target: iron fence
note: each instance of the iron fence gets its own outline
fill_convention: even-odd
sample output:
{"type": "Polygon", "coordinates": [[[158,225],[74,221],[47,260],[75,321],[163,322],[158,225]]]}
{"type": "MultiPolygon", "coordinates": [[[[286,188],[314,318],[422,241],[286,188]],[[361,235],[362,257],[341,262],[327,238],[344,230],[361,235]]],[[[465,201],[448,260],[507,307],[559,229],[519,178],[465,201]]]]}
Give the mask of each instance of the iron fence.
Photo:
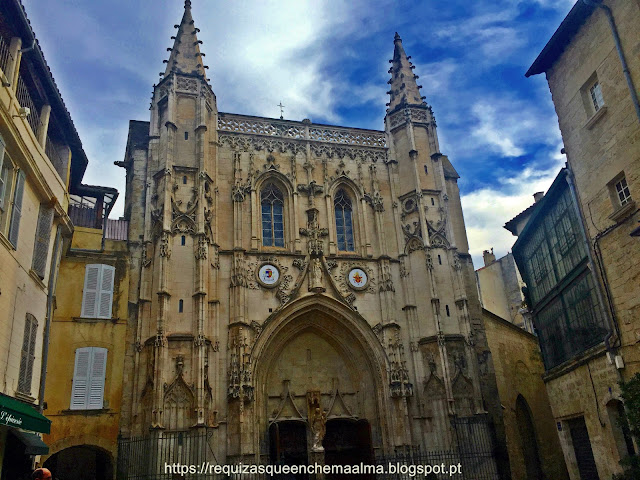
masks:
{"type": "MultiPolygon", "coordinates": [[[[119,438],[116,480],[171,480],[175,479],[224,480],[314,480],[314,475],[270,474],[251,471],[256,465],[282,467],[283,463],[274,463],[263,457],[263,464],[243,458],[242,463],[248,471],[217,474],[209,469],[219,464],[215,456],[212,441],[213,429],[188,432],[163,432],[154,437],[119,438]],[[195,472],[181,471],[174,466],[194,466],[195,472]]],[[[417,466],[439,466],[432,475],[427,476],[423,473],[419,476],[428,480],[450,478],[458,480],[501,480],[496,461],[496,445],[492,422],[485,416],[465,418],[454,418],[451,423],[457,443],[449,449],[429,450],[416,446],[399,447],[391,454],[376,452],[374,456],[375,473],[364,475],[323,475],[326,480],[348,479],[387,480],[415,480],[417,466]],[[460,469],[459,473],[449,474],[450,465],[460,469]]],[[[224,463],[238,467],[242,461],[226,459],[224,463]]]]}

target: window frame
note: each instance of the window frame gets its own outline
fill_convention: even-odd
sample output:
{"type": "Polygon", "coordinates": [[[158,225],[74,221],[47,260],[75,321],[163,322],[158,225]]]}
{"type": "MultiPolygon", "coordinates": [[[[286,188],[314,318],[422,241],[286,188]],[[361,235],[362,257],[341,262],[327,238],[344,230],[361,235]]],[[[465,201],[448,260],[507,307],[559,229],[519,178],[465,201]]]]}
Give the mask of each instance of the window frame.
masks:
{"type": "Polygon", "coordinates": [[[354,216],[356,212],[353,205],[354,203],[346,188],[339,186],[335,191],[333,198],[333,209],[337,251],[343,253],[354,253],[356,250],[354,216]],[[350,243],[347,238],[347,222],[345,214],[346,211],[350,212],[349,215],[350,231],[350,243]],[[338,206],[338,202],[342,202],[340,218],[342,225],[339,225],[338,206]],[[344,237],[341,245],[340,234],[344,237]],[[345,211],[345,205],[348,205],[349,209],[345,211]]]}
{"type": "Polygon", "coordinates": [[[74,369],[72,379],[72,385],[70,399],[69,410],[99,410],[104,408],[104,398],[106,379],[106,374],[108,359],[108,349],[101,347],[80,347],[75,350],[74,369]],[[80,365],[83,360],[83,354],[86,359],[86,365],[80,365]],[[82,375],[81,368],[86,370],[86,375],[82,375]]]}
{"type": "Polygon", "coordinates": [[[260,208],[260,223],[261,241],[262,247],[271,248],[286,248],[285,201],[285,196],[282,188],[272,181],[266,181],[260,188],[259,202],[260,208]],[[281,219],[280,226],[281,237],[276,237],[276,223],[274,210],[274,206],[279,200],[281,209],[280,214],[281,219]],[[268,215],[268,220],[270,236],[270,244],[266,244],[267,236],[267,230],[265,230],[265,214],[268,215]],[[264,207],[269,205],[269,212],[265,212],[264,207]],[[281,245],[277,245],[278,241],[281,241],[281,245]],[[279,196],[274,193],[278,192],[279,196]],[[273,198],[269,198],[271,195],[273,198]]]}
{"type": "Polygon", "coordinates": [[[112,320],[113,308],[113,296],[115,285],[115,267],[104,264],[87,264],[85,267],[85,277],[83,289],[81,308],[81,318],[91,318],[108,320],[112,320]],[[95,288],[93,288],[90,276],[92,271],[96,272],[95,288]],[[104,288],[105,279],[107,280],[109,288],[104,288]],[[91,294],[95,294],[92,301],[91,294]],[[104,310],[108,307],[108,313],[104,310]]]}
{"type": "Polygon", "coordinates": [[[605,105],[605,103],[602,91],[602,87],[599,81],[596,76],[596,80],[591,82],[588,89],[588,93],[591,100],[591,104],[595,113],[601,110],[605,105]]]}
{"type": "Polygon", "coordinates": [[[23,337],[23,342],[21,350],[21,357],[19,369],[18,384],[17,391],[24,394],[30,395],[33,381],[33,365],[35,361],[35,349],[37,337],[38,322],[34,315],[27,313],[25,317],[25,325],[23,337]]]}

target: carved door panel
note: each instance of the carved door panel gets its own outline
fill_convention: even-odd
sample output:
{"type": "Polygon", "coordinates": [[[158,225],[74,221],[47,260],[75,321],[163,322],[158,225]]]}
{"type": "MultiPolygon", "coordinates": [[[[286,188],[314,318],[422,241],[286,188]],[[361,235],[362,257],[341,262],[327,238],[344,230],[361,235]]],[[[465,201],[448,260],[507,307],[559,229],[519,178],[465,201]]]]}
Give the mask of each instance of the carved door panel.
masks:
{"type": "MultiPolygon", "coordinates": [[[[332,419],[327,422],[327,428],[323,443],[325,450],[325,465],[358,465],[361,463],[369,465],[373,464],[373,457],[370,425],[367,420],[361,420],[357,421],[345,419],[332,419]]],[[[327,475],[327,479],[336,480],[348,479],[352,480],[373,478],[373,476],[361,475],[327,475]]]]}

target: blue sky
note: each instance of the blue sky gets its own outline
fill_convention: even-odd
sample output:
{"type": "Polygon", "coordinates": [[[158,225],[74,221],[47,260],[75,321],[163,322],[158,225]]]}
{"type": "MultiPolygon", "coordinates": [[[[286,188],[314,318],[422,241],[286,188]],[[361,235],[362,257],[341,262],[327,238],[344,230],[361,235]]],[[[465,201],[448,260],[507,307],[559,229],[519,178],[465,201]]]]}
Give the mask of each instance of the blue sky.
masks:
{"type": "MultiPolygon", "coordinates": [[[[192,8],[211,82],[221,111],[278,118],[280,100],[285,106],[285,118],[365,128],[383,129],[389,62],[392,56],[394,31],[400,32],[407,55],[411,55],[427,102],[434,107],[442,153],[447,154],[462,177],[459,181],[470,246],[476,268],[481,267],[481,250],[494,247],[496,255],[505,255],[515,239],[502,225],[533,202],[533,192],[546,190],[565,160],[559,152],[562,145],[551,98],[544,75],[526,79],[523,75],[570,9],[575,0],[516,0],[328,1],[240,1],[192,0],[192,8]]],[[[23,0],[27,14],[82,140],[90,163],[83,183],[114,186],[122,193],[111,217],[116,218],[123,210],[124,171],[112,163],[123,159],[129,119],[148,120],[152,85],[159,80],[175,29],[183,10],[183,1],[138,0],[23,0]]]]}

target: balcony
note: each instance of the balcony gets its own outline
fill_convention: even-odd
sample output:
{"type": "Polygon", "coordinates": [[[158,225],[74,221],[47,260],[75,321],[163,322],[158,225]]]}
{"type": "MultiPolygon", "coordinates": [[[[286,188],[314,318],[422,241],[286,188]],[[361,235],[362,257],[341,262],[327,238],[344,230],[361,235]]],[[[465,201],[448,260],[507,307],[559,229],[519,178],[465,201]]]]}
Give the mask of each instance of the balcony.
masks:
{"type": "Polygon", "coordinates": [[[109,220],[108,216],[112,209],[118,196],[118,191],[113,188],[97,186],[81,185],[70,196],[70,200],[68,214],[74,226],[103,230],[105,239],[120,240],[127,240],[128,230],[128,222],[124,220],[109,220]]]}

